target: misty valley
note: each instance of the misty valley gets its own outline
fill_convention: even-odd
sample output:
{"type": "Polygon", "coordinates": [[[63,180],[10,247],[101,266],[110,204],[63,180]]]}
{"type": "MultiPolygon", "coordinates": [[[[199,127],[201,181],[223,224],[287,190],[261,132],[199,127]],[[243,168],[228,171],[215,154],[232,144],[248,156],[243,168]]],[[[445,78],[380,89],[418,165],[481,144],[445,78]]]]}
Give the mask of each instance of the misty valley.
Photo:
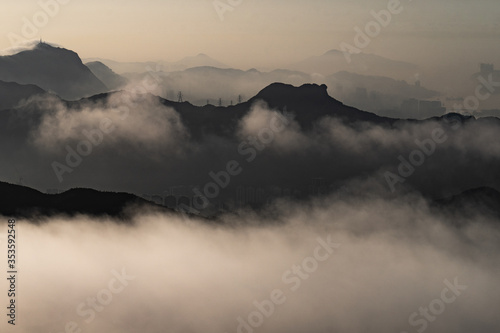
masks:
{"type": "MultiPolygon", "coordinates": [[[[33,36],[5,50],[0,58],[0,270],[5,275],[0,284],[0,332],[133,333],[137,332],[212,333],[309,332],[313,333],[410,332],[499,332],[500,231],[500,76],[488,53],[465,52],[450,60],[436,41],[454,34],[455,25],[417,23],[411,7],[434,16],[425,4],[408,1],[340,2],[270,1],[260,10],[247,1],[186,2],[163,1],[138,2],[127,0],[120,4],[47,0],[22,23],[34,25],[33,36]],[[312,44],[330,34],[318,32],[334,23],[338,30],[360,7],[371,9],[336,48],[314,56],[312,44]],[[46,21],[75,33],[62,46],[44,41],[38,33],[55,36],[46,21]],[[157,58],[209,48],[226,50],[221,60],[201,53],[174,61],[157,58]],[[212,16],[187,23],[166,14],[190,7],[189,15],[201,15],[208,2],[212,16]],[[410,40],[431,39],[434,46],[388,47],[407,31],[410,40]],[[161,23],[162,41],[143,32],[161,23]],[[89,30],[81,31],[78,24],[92,12],[96,23],[84,23],[89,30]],[[422,50],[436,54],[416,64],[422,50]],[[106,47],[107,33],[116,38],[116,46],[106,47]],[[139,24],[139,16],[146,8],[150,16],[139,24]],[[112,21],[128,33],[109,28],[112,21]],[[254,46],[252,54],[239,40],[254,46]],[[99,31],[101,18],[109,27],[99,31]],[[252,65],[234,65],[243,59],[252,65]],[[300,39],[300,47],[287,44],[300,39]],[[176,42],[175,35],[190,37],[176,42]],[[279,17],[291,17],[286,24],[279,17]]],[[[482,38],[498,37],[493,23],[482,38]]],[[[440,0],[431,6],[455,7],[448,1],[440,0]]],[[[473,40],[481,34],[472,33],[462,38],[473,40]]]]}

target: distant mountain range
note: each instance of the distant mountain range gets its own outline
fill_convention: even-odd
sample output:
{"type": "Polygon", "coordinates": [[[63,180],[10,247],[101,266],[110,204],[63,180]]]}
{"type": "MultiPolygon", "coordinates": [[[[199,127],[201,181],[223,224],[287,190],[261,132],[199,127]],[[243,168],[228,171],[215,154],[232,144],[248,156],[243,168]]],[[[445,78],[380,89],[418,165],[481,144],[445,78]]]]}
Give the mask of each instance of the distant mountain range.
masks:
{"type": "MultiPolygon", "coordinates": [[[[396,116],[404,100],[412,99],[427,99],[436,97],[440,94],[415,84],[418,80],[418,67],[413,64],[389,59],[375,55],[362,53],[351,56],[351,63],[347,62],[342,51],[331,50],[322,55],[309,58],[281,69],[265,72],[255,69],[245,70],[233,69],[203,54],[185,58],[175,63],[161,62],[124,63],[103,59],[87,59],[96,61],[89,63],[94,68],[98,62],[100,69],[93,70],[95,74],[113,90],[120,86],[109,81],[121,80],[113,71],[119,73],[131,82],[139,82],[151,75],[152,70],[155,76],[161,78],[159,90],[154,93],[169,100],[177,100],[181,91],[183,99],[197,105],[214,104],[231,105],[256,94],[264,87],[275,82],[280,82],[295,85],[300,85],[308,83],[327,84],[331,95],[350,105],[372,112],[396,116]],[[359,96],[364,88],[367,96],[359,96]]],[[[419,118],[417,114],[413,118],[419,118]]]]}
{"type": "MultiPolygon", "coordinates": [[[[229,105],[232,99],[234,105],[239,102],[240,97],[244,101],[255,95],[263,88],[275,82],[279,82],[296,85],[300,85],[308,83],[325,83],[323,82],[316,82],[312,76],[308,74],[289,70],[276,70],[269,72],[261,72],[255,69],[251,69],[246,71],[235,69],[211,67],[212,66],[203,66],[190,68],[185,70],[166,73],[164,72],[155,73],[161,81],[159,84],[162,90],[159,94],[163,97],[172,100],[177,100],[178,93],[182,92],[185,100],[197,105],[203,105],[207,104],[207,100],[212,104],[218,104],[220,97],[223,105],[229,105]]],[[[146,73],[125,74],[125,76],[132,82],[140,82],[146,78],[150,74],[146,73]]]]}
{"type": "MultiPolygon", "coordinates": [[[[393,60],[376,55],[363,53],[351,55],[352,62],[348,63],[342,51],[336,50],[330,50],[322,55],[311,57],[284,67],[285,70],[296,71],[311,74],[318,74],[324,76],[328,76],[341,71],[347,71],[358,74],[377,76],[384,76],[402,80],[409,80],[415,77],[419,70],[417,65],[401,61],[393,60]]],[[[229,66],[204,54],[200,54],[196,56],[187,57],[181,60],[174,62],[159,61],[157,62],[120,62],[112,60],[99,58],[88,58],[83,60],[86,62],[93,62],[98,61],[106,65],[118,74],[143,73],[150,71],[174,72],[183,71],[190,68],[197,67],[213,67],[227,70],[229,66]]]]}
{"type": "MultiPolygon", "coordinates": [[[[236,104],[240,98],[244,101],[249,97],[257,94],[263,88],[275,82],[279,82],[297,86],[308,83],[327,84],[329,94],[347,104],[365,110],[376,113],[380,110],[399,108],[404,100],[413,98],[420,99],[427,99],[435,97],[440,94],[415,84],[410,84],[403,80],[397,80],[387,77],[362,75],[349,72],[339,72],[329,76],[315,75],[302,72],[282,69],[264,72],[253,69],[245,71],[234,69],[225,69],[205,66],[190,68],[186,70],[167,73],[155,73],[161,80],[160,85],[162,90],[157,93],[166,99],[177,100],[179,91],[183,93],[183,99],[197,105],[204,105],[208,103],[218,104],[220,98],[223,105],[236,104]],[[360,90],[364,90],[364,95],[360,96],[360,90]]],[[[148,77],[147,73],[124,74],[132,82],[140,82],[148,77]]]]}
{"type": "Polygon", "coordinates": [[[37,43],[32,49],[23,51],[13,55],[0,57],[0,80],[7,82],[15,82],[21,84],[30,84],[38,86],[48,92],[56,94],[62,98],[71,100],[93,95],[107,91],[108,89],[82,62],[76,53],[62,48],[54,47],[45,43],[37,43]]]}
{"type": "MultiPolygon", "coordinates": [[[[388,77],[364,75],[343,71],[327,76],[326,81],[330,88],[329,91],[332,96],[343,101],[345,103],[364,110],[376,113],[380,115],[385,115],[383,110],[394,109],[399,109],[404,101],[410,99],[426,100],[430,99],[434,99],[441,95],[439,92],[427,89],[419,84],[410,84],[403,80],[396,80],[388,77]]],[[[413,117],[417,119],[422,119],[429,116],[422,112],[422,115],[414,114],[413,117]]],[[[397,117],[397,112],[392,112],[391,116],[397,117]]],[[[442,114],[434,114],[433,117],[442,114]]],[[[402,113],[400,117],[404,116],[402,113]]]]}
{"type": "MultiPolygon", "coordinates": [[[[197,105],[214,104],[230,105],[244,101],[255,95],[264,87],[276,82],[298,85],[309,83],[328,84],[330,94],[348,104],[373,112],[397,108],[404,100],[412,98],[423,99],[436,96],[436,92],[430,91],[420,86],[410,85],[405,81],[382,76],[370,76],[343,71],[327,76],[292,70],[281,69],[265,72],[252,69],[245,71],[228,68],[223,64],[203,54],[160,66],[154,63],[120,63],[107,60],[88,62],[84,66],[76,53],[40,42],[29,49],[13,55],[0,58],[0,79],[8,79],[19,84],[37,85],[40,89],[36,89],[17,86],[3,86],[3,92],[6,97],[0,104],[0,108],[12,107],[22,100],[45,91],[55,94],[66,100],[75,100],[97,94],[121,89],[130,84],[139,84],[154,71],[155,77],[159,78],[159,85],[155,94],[170,100],[177,100],[180,92],[185,100],[197,105]],[[133,71],[122,75],[116,73],[117,69],[123,71],[133,71]],[[359,90],[364,88],[366,96],[360,96],[359,90]],[[26,67],[25,62],[31,66],[26,67]]],[[[358,55],[355,59],[370,61],[378,66],[382,63],[388,66],[403,66],[378,57],[358,55]]],[[[325,59],[338,56],[338,51],[330,51],[324,55],[325,59]]]]}
{"type": "Polygon", "coordinates": [[[186,57],[178,61],[172,62],[162,61],[154,62],[150,61],[146,62],[121,62],[108,59],[96,58],[87,58],[83,60],[86,62],[101,62],[118,74],[133,73],[142,73],[152,71],[161,71],[166,72],[181,71],[190,68],[195,67],[208,66],[220,68],[228,68],[230,67],[216,60],[205,54],[197,54],[199,55],[186,57]]]}
{"type": "Polygon", "coordinates": [[[312,57],[290,65],[287,68],[308,73],[317,73],[326,76],[331,75],[340,71],[347,71],[358,74],[376,76],[384,76],[402,80],[408,80],[414,77],[418,72],[418,66],[410,63],[388,59],[377,55],[362,53],[352,55],[350,64],[346,59],[343,52],[338,50],[330,50],[322,55],[312,57]]]}
{"type": "Polygon", "coordinates": [[[207,66],[221,68],[230,68],[227,65],[212,58],[205,54],[202,53],[195,56],[189,56],[182,59],[176,62],[170,63],[163,63],[167,71],[176,71],[196,67],[207,66]]]}
{"type": "Polygon", "coordinates": [[[101,80],[109,89],[113,90],[117,90],[126,86],[129,82],[127,79],[117,74],[112,70],[101,62],[97,61],[91,62],[85,64],[99,80],[101,80]]]}

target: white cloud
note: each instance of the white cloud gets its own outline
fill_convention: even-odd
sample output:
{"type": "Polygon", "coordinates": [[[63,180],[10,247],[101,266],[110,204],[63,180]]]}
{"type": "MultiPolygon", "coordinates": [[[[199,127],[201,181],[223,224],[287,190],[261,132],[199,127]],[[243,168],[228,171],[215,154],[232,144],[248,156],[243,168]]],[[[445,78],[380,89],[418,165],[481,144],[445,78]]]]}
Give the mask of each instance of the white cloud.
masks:
{"type": "Polygon", "coordinates": [[[451,281],[456,277],[469,288],[454,303],[447,305],[446,312],[429,324],[433,331],[469,332],[473,330],[488,332],[498,331],[497,313],[493,310],[500,300],[497,283],[500,273],[496,267],[500,236],[499,229],[479,221],[457,230],[445,215],[431,215],[424,202],[416,197],[395,200],[344,198],[340,200],[333,199],[302,205],[288,203],[275,207],[274,218],[247,215],[223,218],[223,224],[217,227],[202,221],[185,220],[178,217],[139,212],[132,227],[81,217],[73,219],[56,218],[40,225],[21,223],[23,251],[19,303],[25,316],[19,317],[18,332],[31,332],[34,326],[39,330],[61,332],[68,321],[75,321],[83,331],[104,332],[237,332],[238,317],[247,318],[255,309],[254,301],[263,302],[275,288],[283,290],[287,301],[277,307],[258,332],[358,332],[362,331],[385,332],[417,331],[408,321],[408,316],[440,296],[445,278],[451,281]],[[75,311],[78,305],[99,293],[113,277],[111,271],[123,269],[136,278],[100,312],[96,312],[96,319],[88,324],[75,311]],[[319,236],[324,239],[328,236],[342,246],[303,280],[295,292],[291,290],[293,284],[283,280],[283,274],[313,254],[319,236]]]}

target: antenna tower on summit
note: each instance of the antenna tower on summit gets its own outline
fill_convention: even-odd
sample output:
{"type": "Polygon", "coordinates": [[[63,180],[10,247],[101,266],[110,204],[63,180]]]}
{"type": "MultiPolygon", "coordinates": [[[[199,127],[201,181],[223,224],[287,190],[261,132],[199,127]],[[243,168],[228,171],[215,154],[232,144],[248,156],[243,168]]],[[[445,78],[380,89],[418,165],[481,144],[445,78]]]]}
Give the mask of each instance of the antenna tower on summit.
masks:
{"type": "Polygon", "coordinates": [[[179,103],[183,103],[183,95],[181,91],[179,91],[178,96],[178,101],[179,103]]]}

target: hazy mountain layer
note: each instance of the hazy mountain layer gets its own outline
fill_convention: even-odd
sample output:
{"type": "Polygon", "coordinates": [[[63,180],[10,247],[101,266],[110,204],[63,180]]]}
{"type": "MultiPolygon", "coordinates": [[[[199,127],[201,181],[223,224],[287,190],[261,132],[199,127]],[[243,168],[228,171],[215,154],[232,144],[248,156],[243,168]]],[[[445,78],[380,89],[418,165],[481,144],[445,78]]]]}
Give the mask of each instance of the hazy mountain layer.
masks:
{"type": "Polygon", "coordinates": [[[105,84],[108,89],[113,90],[118,90],[119,88],[123,88],[128,84],[128,80],[112,71],[109,67],[100,62],[96,61],[97,62],[91,62],[85,64],[92,72],[95,76],[105,84]]]}

